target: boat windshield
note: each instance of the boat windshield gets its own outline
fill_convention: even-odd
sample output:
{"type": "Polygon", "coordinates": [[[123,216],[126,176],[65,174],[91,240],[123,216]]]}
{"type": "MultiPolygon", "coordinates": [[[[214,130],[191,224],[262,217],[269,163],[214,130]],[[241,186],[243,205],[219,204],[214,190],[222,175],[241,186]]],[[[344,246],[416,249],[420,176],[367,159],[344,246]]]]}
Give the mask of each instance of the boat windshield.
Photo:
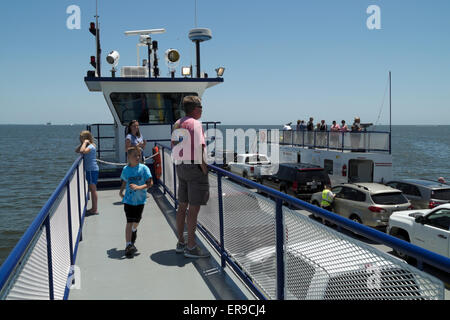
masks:
{"type": "Polygon", "coordinates": [[[186,115],[182,107],[182,101],[185,96],[192,95],[197,96],[197,93],[159,93],[119,92],[110,93],[111,100],[117,114],[120,119],[121,123],[125,125],[132,120],[137,120],[143,124],[172,124],[177,120],[186,115]]]}

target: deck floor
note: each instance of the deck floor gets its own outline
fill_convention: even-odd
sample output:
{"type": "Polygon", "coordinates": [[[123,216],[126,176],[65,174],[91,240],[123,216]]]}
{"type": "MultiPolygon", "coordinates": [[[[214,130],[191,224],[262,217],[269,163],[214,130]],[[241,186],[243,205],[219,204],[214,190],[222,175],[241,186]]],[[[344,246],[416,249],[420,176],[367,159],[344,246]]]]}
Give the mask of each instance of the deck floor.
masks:
{"type": "Polygon", "coordinates": [[[138,228],[136,244],[138,251],[133,258],[125,258],[125,226],[126,220],[118,190],[107,190],[99,191],[99,215],[85,217],[81,242],[79,246],[75,264],[78,271],[77,284],[78,288],[72,288],[69,295],[69,300],[89,300],[93,299],[108,300],[113,299],[124,300],[204,300],[215,299],[238,300],[253,299],[253,297],[228,268],[221,270],[216,252],[198,235],[197,243],[212,254],[210,258],[195,259],[185,258],[183,254],[176,254],[175,249],[177,240],[175,232],[175,210],[159,189],[153,187],[149,193],[149,197],[144,209],[142,220],[138,228]]]}

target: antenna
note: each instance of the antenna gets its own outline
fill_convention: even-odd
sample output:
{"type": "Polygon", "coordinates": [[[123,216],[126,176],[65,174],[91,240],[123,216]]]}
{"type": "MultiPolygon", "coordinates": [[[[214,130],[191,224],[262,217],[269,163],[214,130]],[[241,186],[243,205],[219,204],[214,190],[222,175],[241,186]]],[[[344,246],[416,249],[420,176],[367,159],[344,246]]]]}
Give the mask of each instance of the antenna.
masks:
{"type": "Polygon", "coordinates": [[[389,153],[391,153],[391,144],[392,126],[392,112],[391,114],[392,106],[391,88],[391,71],[389,71],[389,100],[390,110],[389,131],[390,129],[389,138],[389,153]]]}
{"type": "Polygon", "coordinates": [[[158,29],[140,30],[131,31],[127,31],[126,30],[125,35],[129,36],[134,35],[142,35],[157,34],[161,34],[166,32],[167,31],[163,28],[158,29]]]}
{"type": "Polygon", "coordinates": [[[194,16],[194,25],[196,29],[197,27],[197,0],[194,0],[194,11],[195,9],[194,16]]]}
{"type": "Polygon", "coordinates": [[[96,44],[96,56],[91,56],[91,64],[95,69],[95,76],[97,77],[101,77],[101,61],[100,57],[101,57],[100,36],[100,31],[98,19],[99,18],[98,13],[98,0],[96,0],[96,13],[94,17],[96,22],[91,22],[90,25],[89,31],[95,36],[96,44]]]}
{"type": "Polygon", "coordinates": [[[159,76],[159,71],[156,51],[158,48],[157,40],[152,42],[150,34],[158,34],[165,33],[166,30],[162,28],[157,29],[139,30],[130,31],[126,31],[124,35],[130,36],[135,35],[139,35],[139,42],[137,45],[137,58],[138,60],[137,65],[139,65],[139,46],[148,46],[148,63],[149,79],[151,76],[151,59],[152,47],[154,50],[154,76],[157,77],[159,76]]]}
{"type": "Polygon", "coordinates": [[[98,12],[98,0],[96,0],[96,16],[95,14],[96,22],[96,32],[97,50],[97,72],[99,77],[101,77],[101,54],[100,39],[100,35],[98,17],[99,19],[98,12]]]}
{"type": "Polygon", "coordinates": [[[207,41],[211,39],[212,38],[212,34],[210,29],[204,28],[195,28],[190,30],[189,35],[188,35],[190,40],[196,44],[196,59],[197,67],[196,65],[197,71],[197,78],[200,78],[200,42],[207,41]]]}

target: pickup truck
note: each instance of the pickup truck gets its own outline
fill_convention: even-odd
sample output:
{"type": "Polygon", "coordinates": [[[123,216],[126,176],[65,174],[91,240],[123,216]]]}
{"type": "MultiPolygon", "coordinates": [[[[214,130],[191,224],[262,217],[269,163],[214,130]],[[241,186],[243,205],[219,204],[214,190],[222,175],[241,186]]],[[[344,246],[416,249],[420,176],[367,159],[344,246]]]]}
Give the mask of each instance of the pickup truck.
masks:
{"type": "Polygon", "coordinates": [[[228,163],[228,166],[230,171],[247,179],[258,180],[263,176],[272,175],[273,167],[269,159],[266,155],[260,154],[238,154],[236,157],[236,161],[228,163]]]}
{"type": "MultiPolygon", "coordinates": [[[[428,209],[401,211],[394,212],[390,217],[388,226],[387,233],[391,235],[446,257],[450,258],[450,204],[444,204],[432,209],[428,209]]],[[[406,260],[410,260],[407,255],[397,250],[394,250],[397,255],[406,260]]]]}

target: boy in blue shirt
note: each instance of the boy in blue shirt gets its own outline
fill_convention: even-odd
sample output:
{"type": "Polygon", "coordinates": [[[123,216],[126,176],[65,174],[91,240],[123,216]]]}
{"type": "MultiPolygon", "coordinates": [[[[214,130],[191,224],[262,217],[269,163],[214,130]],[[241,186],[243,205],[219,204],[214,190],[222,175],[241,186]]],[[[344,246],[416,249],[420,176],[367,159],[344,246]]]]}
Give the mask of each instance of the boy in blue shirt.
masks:
{"type": "Polygon", "coordinates": [[[122,183],[119,194],[123,199],[125,213],[127,221],[125,234],[126,242],[126,246],[125,253],[127,257],[130,257],[138,251],[134,245],[137,235],[137,228],[142,217],[142,214],[147,197],[147,189],[151,187],[153,183],[151,174],[149,168],[145,165],[140,163],[141,152],[138,147],[132,147],[127,150],[128,156],[128,165],[123,168],[121,176],[122,183]],[[125,196],[122,192],[126,189],[125,196]]]}

